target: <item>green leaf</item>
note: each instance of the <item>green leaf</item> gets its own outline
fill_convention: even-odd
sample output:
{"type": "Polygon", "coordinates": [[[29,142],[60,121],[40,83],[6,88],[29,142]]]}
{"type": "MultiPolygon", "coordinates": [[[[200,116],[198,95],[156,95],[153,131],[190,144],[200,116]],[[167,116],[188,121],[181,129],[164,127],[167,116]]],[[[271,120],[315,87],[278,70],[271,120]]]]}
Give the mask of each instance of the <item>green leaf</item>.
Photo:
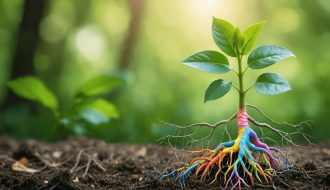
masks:
{"type": "Polygon", "coordinates": [[[84,119],[90,123],[96,125],[97,125],[109,122],[111,117],[112,118],[117,118],[119,117],[119,113],[116,107],[110,102],[104,99],[97,99],[87,103],[80,108],[79,115],[84,119]]]}
{"type": "Polygon", "coordinates": [[[285,48],[277,46],[271,45],[265,45],[260,47],[259,47],[251,52],[248,58],[248,64],[250,68],[255,69],[261,69],[269,66],[276,63],[277,62],[289,57],[295,57],[294,54],[285,48]]]}
{"type": "Polygon", "coordinates": [[[204,99],[204,102],[206,102],[210,100],[214,100],[219,98],[223,96],[230,91],[232,84],[231,82],[227,82],[222,79],[218,79],[218,80],[213,81],[209,86],[206,91],[204,99]]]}
{"type": "Polygon", "coordinates": [[[30,76],[24,76],[26,77],[22,77],[9,81],[7,84],[9,88],[19,96],[27,99],[41,103],[44,106],[53,110],[57,109],[58,105],[57,99],[53,93],[45,86],[41,80],[36,77],[30,76]]]}
{"type": "Polygon", "coordinates": [[[212,35],[215,42],[218,47],[225,53],[230,56],[235,57],[237,56],[234,48],[233,45],[234,38],[235,28],[233,25],[226,21],[225,20],[213,17],[212,30],[212,35]]]}
{"type": "Polygon", "coordinates": [[[184,64],[199,70],[210,73],[225,73],[229,71],[230,71],[229,63],[227,57],[222,54],[218,52],[214,51],[204,51],[195,54],[189,57],[182,62],[184,64]]]}
{"type": "Polygon", "coordinates": [[[76,94],[75,92],[75,97],[88,96],[93,96],[100,95],[100,94],[108,92],[119,86],[120,86],[124,83],[123,79],[119,78],[120,77],[110,76],[105,75],[103,76],[98,76],[94,78],[88,80],[84,83],[80,85],[77,89],[76,94]]]}
{"type": "Polygon", "coordinates": [[[243,35],[244,40],[244,44],[242,50],[242,54],[245,55],[250,52],[254,45],[256,41],[256,40],[264,26],[265,22],[264,21],[262,22],[256,23],[252,25],[251,25],[246,29],[244,31],[242,35],[243,35]]]}
{"type": "Polygon", "coordinates": [[[264,73],[258,77],[256,82],[254,85],[256,89],[259,93],[270,95],[274,95],[278,94],[291,90],[290,84],[288,82],[284,77],[278,74],[274,73],[264,73]]]}
{"type": "Polygon", "coordinates": [[[96,109],[102,112],[108,116],[110,118],[117,118],[119,117],[119,113],[115,105],[114,105],[110,102],[104,99],[99,98],[87,104],[88,107],[96,109]]]}
{"type": "Polygon", "coordinates": [[[242,34],[239,28],[237,26],[234,33],[233,45],[235,49],[236,48],[239,52],[240,53],[244,42],[242,34]]]}
{"type": "Polygon", "coordinates": [[[107,123],[109,122],[109,118],[103,113],[100,111],[99,110],[87,107],[83,109],[79,112],[80,117],[84,119],[86,121],[93,125],[98,125],[102,124],[107,123]]]}

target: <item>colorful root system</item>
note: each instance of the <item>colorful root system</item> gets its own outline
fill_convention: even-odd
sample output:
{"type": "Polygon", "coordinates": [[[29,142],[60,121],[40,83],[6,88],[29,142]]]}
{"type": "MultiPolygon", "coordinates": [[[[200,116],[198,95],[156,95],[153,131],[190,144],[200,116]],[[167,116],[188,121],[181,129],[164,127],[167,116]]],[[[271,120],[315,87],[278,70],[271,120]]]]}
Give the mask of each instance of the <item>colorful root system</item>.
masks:
{"type": "Polygon", "coordinates": [[[211,183],[214,183],[221,178],[225,187],[237,188],[252,186],[256,181],[260,183],[265,182],[270,183],[275,172],[273,168],[282,164],[287,168],[288,166],[287,159],[281,151],[265,144],[260,141],[256,133],[250,127],[248,123],[249,118],[245,110],[241,110],[237,113],[238,127],[238,135],[235,140],[219,144],[215,149],[205,149],[193,152],[202,155],[193,159],[188,165],[175,170],[169,174],[162,175],[162,179],[168,176],[175,177],[183,186],[185,181],[188,176],[192,175],[201,180],[210,179],[211,183]],[[283,164],[279,159],[274,158],[272,151],[278,152],[285,160],[283,164]]]}

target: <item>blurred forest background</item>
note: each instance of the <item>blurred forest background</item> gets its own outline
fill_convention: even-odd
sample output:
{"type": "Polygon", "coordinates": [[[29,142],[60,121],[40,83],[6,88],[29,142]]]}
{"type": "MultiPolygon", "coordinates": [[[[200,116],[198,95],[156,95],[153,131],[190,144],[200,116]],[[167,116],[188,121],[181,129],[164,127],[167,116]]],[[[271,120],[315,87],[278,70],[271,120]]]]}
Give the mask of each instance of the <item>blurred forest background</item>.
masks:
{"type": "MultiPolygon", "coordinates": [[[[296,59],[289,59],[264,70],[279,72],[291,82],[292,91],[276,96],[259,95],[252,89],[247,97],[247,102],[256,105],[276,120],[296,123],[303,120],[313,120],[313,128],[306,131],[314,142],[329,140],[330,130],[329,124],[330,86],[330,2],[326,0],[279,0],[275,1],[253,0],[169,0],[165,1],[155,0],[105,0],[101,1],[83,0],[0,0],[0,134],[8,134],[17,138],[34,138],[50,141],[57,140],[73,134],[84,135],[104,139],[111,142],[153,143],[170,130],[159,121],[164,121],[181,125],[204,121],[212,123],[227,118],[237,109],[238,99],[237,94],[233,91],[220,100],[203,103],[204,92],[208,85],[220,76],[199,72],[178,63],[186,57],[203,50],[218,50],[212,39],[211,30],[212,16],[223,18],[243,28],[253,23],[265,20],[266,25],[257,41],[257,45],[274,44],[286,47],[296,55],[296,59]],[[103,124],[90,126],[88,130],[59,133],[54,132],[54,117],[52,113],[38,104],[16,97],[6,86],[7,81],[21,76],[30,75],[38,76],[60,99],[60,109],[64,111],[71,102],[75,88],[83,82],[93,77],[108,74],[119,76],[125,79],[126,84],[103,96],[119,108],[120,117],[103,124]]],[[[248,70],[246,83],[250,83],[259,75],[260,71],[248,70]]],[[[237,80],[231,73],[222,76],[226,79],[237,80]]],[[[232,125],[232,133],[236,132],[236,126],[232,125]]]]}

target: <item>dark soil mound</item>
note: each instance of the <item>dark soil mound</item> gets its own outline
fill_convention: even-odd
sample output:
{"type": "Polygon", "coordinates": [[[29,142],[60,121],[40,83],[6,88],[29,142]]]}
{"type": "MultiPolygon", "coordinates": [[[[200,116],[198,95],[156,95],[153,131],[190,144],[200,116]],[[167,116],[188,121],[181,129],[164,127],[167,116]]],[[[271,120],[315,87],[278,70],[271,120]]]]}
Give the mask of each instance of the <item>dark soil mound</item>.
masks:
{"type": "MultiPolygon", "coordinates": [[[[156,171],[163,171],[167,168],[173,168],[179,165],[172,150],[169,146],[152,145],[107,144],[101,141],[83,138],[76,138],[51,144],[45,144],[30,140],[22,142],[19,144],[9,138],[3,137],[0,140],[0,189],[25,189],[29,190],[42,189],[74,190],[79,189],[121,189],[125,190],[130,189],[181,189],[180,185],[172,180],[168,179],[160,181],[159,176],[156,171]],[[34,173],[30,173],[13,171],[12,165],[19,159],[22,164],[24,159],[28,161],[23,163],[27,167],[38,171],[34,173]]],[[[296,157],[296,161],[304,170],[295,169],[291,171],[280,174],[274,178],[273,184],[267,184],[255,185],[252,189],[271,189],[275,187],[278,189],[330,189],[330,143],[319,145],[310,150],[301,150],[301,155],[296,157]]],[[[221,189],[220,184],[208,185],[192,178],[187,178],[186,183],[186,189],[221,189]]]]}

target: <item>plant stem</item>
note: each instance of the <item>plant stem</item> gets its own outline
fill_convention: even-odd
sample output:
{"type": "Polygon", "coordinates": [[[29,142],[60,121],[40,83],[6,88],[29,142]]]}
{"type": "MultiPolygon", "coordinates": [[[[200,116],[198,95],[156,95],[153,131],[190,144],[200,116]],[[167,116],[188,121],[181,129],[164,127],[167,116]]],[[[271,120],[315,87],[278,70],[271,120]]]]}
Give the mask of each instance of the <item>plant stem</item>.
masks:
{"type": "Polygon", "coordinates": [[[242,57],[240,54],[237,56],[238,66],[238,70],[239,86],[239,109],[245,109],[245,95],[243,79],[243,75],[244,73],[242,69],[242,57]]]}

